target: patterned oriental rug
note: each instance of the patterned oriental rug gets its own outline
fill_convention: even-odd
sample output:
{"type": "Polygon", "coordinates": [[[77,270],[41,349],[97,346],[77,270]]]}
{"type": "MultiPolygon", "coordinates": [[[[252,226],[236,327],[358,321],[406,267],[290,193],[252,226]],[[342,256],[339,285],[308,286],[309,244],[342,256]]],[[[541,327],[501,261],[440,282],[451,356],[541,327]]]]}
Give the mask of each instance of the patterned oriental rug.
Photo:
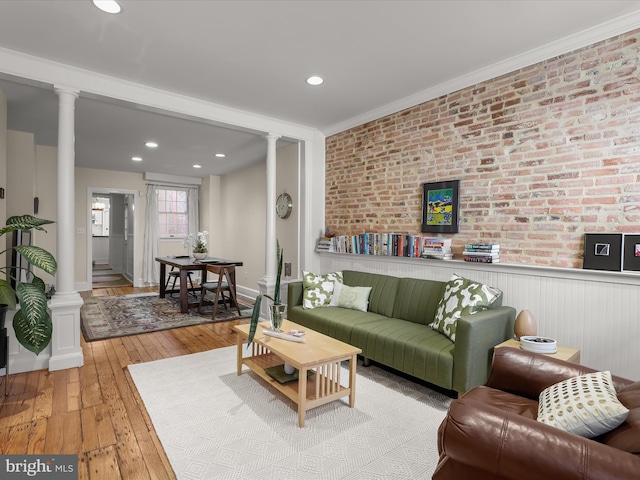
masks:
{"type": "MultiPolygon", "coordinates": [[[[137,334],[208,323],[211,323],[212,305],[206,305],[202,310],[202,314],[197,314],[197,308],[191,308],[187,314],[181,314],[180,309],[180,304],[178,295],[161,299],[157,293],[114,296],[84,298],[84,304],[81,308],[81,326],[86,341],[91,341],[137,334]]],[[[221,304],[217,311],[215,322],[241,318],[250,318],[252,313],[252,306],[240,303],[241,313],[239,317],[236,309],[231,308],[225,309],[221,304]]]]}
{"type": "MultiPolygon", "coordinates": [[[[245,479],[318,479],[386,479],[401,480],[430,479],[437,464],[437,429],[445,417],[451,398],[373,365],[357,370],[355,407],[350,409],[346,398],[309,410],[303,428],[298,428],[297,411],[294,404],[252,372],[236,375],[236,346],[145,363],[129,365],[128,368],[178,480],[245,479]]],[[[340,378],[346,383],[347,371],[344,367],[340,378]]]]}

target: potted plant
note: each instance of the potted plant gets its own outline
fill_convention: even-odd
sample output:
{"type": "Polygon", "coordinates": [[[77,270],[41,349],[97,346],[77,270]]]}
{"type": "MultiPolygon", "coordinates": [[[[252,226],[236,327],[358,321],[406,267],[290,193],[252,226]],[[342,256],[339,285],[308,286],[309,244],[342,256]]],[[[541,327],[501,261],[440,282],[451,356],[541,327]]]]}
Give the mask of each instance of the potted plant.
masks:
{"type": "MultiPolygon", "coordinates": [[[[201,260],[206,258],[208,250],[207,249],[207,239],[208,231],[203,231],[201,232],[197,232],[197,236],[195,240],[195,244],[193,245],[192,252],[194,256],[197,260],[201,260]]],[[[190,245],[193,240],[193,234],[189,234],[183,243],[185,246],[187,241],[190,245]]]]}
{"type": "Polygon", "coordinates": [[[255,300],[252,314],[247,346],[251,344],[255,334],[260,315],[262,298],[263,296],[274,302],[269,306],[271,329],[279,332],[284,318],[286,306],[281,303],[280,287],[281,281],[281,275],[283,263],[283,250],[277,242],[277,256],[276,260],[277,270],[276,280],[274,292],[274,296],[264,295],[258,295],[255,300]]]}
{"type": "MultiPolygon", "coordinates": [[[[30,281],[21,281],[19,274],[10,267],[0,265],[0,270],[9,278],[15,280],[15,290],[7,279],[0,279],[0,310],[5,305],[2,317],[2,328],[4,328],[4,315],[7,309],[15,309],[18,302],[20,306],[13,318],[13,327],[18,341],[23,346],[37,355],[45,349],[51,340],[52,330],[52,321],[47,308],[47,295],[44,281],[35,275],[31,275],[30,281]]],[[[41,247],[30,245],[17,245],[9,248],[0,253],[18,252],[30,265],[35,266],[52,275],[57,272],[57,264],[53,255],[41,247]]],[[[37,218],[30,215],[10,217],[6,222],[6,226],[0,230],[0,237],[17,230],[29,230],[33,229],[47,231],[41,226],[55,222],[37,218]]],[[[15,267],[21,270],[25,267],[15,267]]]]}

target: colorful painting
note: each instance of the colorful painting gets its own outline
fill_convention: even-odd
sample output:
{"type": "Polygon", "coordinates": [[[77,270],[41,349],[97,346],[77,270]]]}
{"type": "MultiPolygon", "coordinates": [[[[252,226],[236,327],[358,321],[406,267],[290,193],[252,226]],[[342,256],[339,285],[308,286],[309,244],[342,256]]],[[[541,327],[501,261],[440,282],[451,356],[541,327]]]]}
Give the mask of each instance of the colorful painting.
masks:
{"type": "Polygon", "coordinates": [[[458,233],[459,184],[459,180],[450,181],[429,183],[423,184],[423,209],[422,232],[458,233]]]}
{"type": "Polygon", "coordinates": [[[428,191],[427,208],[427,223],[431,225],[452,225],[453,199],[453,189],[443,189],[441,190],[432,190],[428,191]]]}

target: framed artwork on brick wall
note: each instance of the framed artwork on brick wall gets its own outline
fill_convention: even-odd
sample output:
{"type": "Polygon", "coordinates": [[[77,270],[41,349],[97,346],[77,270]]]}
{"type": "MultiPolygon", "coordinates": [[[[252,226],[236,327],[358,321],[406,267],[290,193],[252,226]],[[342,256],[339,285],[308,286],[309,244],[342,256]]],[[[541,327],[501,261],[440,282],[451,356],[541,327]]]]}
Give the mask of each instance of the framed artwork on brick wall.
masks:
{"type": "Polygon", "coordinates": [[[584,252],[583,269],[597,270],[620,271],[622,267],[622,246],[623,234],[606,234],[585,234],[584,243],[584,252]]]}
{"type": "Polygon", "coordinates": [[[628,271],[640,271],[640,234],[624,234],[623,249],[623,270],[628,271]]]}
{"type": "Polygon", "coordinates": [[[426,183],[422,185],[423,202],[422,203],[422,221],[421,232],[446,233],[457,233],[459,226],[459,186],[460,180],[451,180],[447,181],[426,183]]]}

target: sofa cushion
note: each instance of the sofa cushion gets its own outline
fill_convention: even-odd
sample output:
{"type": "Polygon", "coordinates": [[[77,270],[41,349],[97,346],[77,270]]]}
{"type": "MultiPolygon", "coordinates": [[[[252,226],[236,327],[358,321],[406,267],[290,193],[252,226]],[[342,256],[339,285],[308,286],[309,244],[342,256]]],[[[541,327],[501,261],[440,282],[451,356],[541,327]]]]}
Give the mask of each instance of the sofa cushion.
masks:
{"type": "Polygon", "coordinates": [[[351,342],[352,330],[354,326],[382,320],[386,319],[386,317],[369,312],[365,312],[337,307],[333,308],[303,309],[303,306],[296,306],[288,309],[287,314],[288,319],[295,323],[332,337],[336,339],[353,345],[351,342]]]}
{"type": "Polygon", "coordinates": [[[393,316],[394,306],[398,289],[399,278],[385,275],[371,273],[343,270],[344,284],[351,286],[359,286],[372,287],[372,291],[370,295],[368,311],[389,317],[393,316]]]}
{"type": "Polygon", "coordinates": [[[500,296],[502,292],[495,288],[487,286],[481,283],[469,280],[454,273],[451,278],[447,283],[445,287],[444,293],[438,304],[434,320],[429,326],[439,332],[442,333],[454,341],[456,332],[457,321],[461,316],[474,314],[480,311],[489,309],[492,303],[500,296]]]}
{"type": "Polygon", "coordinates": [[[408,321],[392,318],[384,318],[378,321],[354,325],[352,331],[351,344],[362,349],[364,356],[400,371],[447,389],[452,389],[453,377],[453,358],[454,344],[445,336],[425,326],[408,321]]]}
{"type": "Polygon", "coordinates": [[[366,312],[372,287],[352,287],[335,281],[334,285],[334,289],[331,301],[329,306],[334,306],[363,311],[366,312]]]}
{"type": "Polygon", "coordinates": [[[541,392],[539,399],[538,420],[544,423],[569,432],[589,438],[595,437],[614,429],[624,422],[627,417],[629,410],[618,401],[610,372],[606,371],[585,374],[577,377],[573,377],[550,386],[541,392]]]}
{"type": "Polygon", "coordinates": [[[629,409],[629,413],[626,419],[619,427],[605,435],[599,441],[613,447],[636,455],[640,455],[640,382],[636,382],[618,391],[617,398],[625,407],[629,409]]]}
{"type": "Polygon", "coordinates": [[[406,320],[425,325],[432,323],[434,319],[439,300],[443,294],[446,282],[411,278],[401,278],[398,287],[397,295],[392,316],[395,318],[406,320]]]}
{"type": "Polygon", "coordinates": [[[303,298],[303,307],[306,309],[312,309],[317,307],[328,306],[331,300],[335,281],[342,282],[342,272],[335,272],[324,275],[320,275],[309,272],[303,271],[303,283],[304,287],[303,298]]]}

